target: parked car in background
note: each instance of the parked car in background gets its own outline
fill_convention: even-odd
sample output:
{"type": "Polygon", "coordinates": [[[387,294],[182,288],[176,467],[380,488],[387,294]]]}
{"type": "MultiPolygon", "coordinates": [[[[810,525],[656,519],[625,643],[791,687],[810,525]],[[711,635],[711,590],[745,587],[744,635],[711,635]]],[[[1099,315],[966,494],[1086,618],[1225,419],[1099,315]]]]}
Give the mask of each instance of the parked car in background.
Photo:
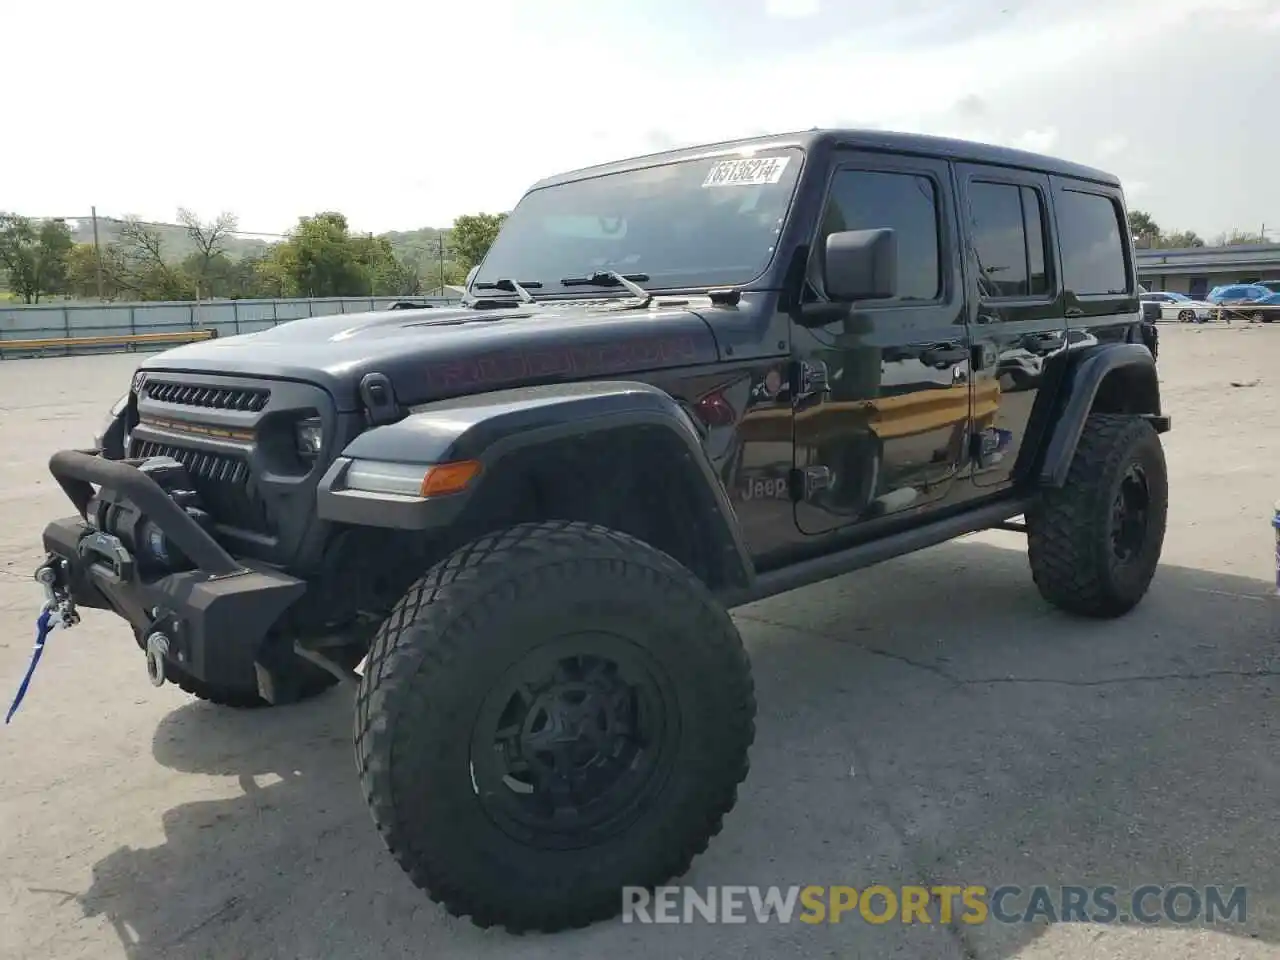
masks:
{"type": "Polygon", "coordinates": [[[1269,323],[1280,319],[1280,292],[1270,294],[1270,295],[1250,305],[1250,322],[1258,322],[1269,323]]]}
{"type": "Polygon", "coordinates": [[[1212,320],[1215,309],[1214,305],[1203,301],[1194,300],[1184,294],[1168,291],[1155,291],[1139,294],[1144,306],[1144,319],[1147,319],[1148,304],[1155,304],[1159,311],[1157,319],[1172,321],[1205,323],[1212,320]]]}
{"type": "Polygon", "coordinates": [[[1276,294],[1263,284],[1252,283],[1250,284],[1235,284],[1219,286],[1210,291],[1205,300],[1217,307],[1225,319],[1244,318],[1252,322],[1271,322],[1276,316],[1276,304],[1266,303],[1276,294]]]}
{"type": "Polygon", "coordinates": [[[1230,305],[1253,302],[1269,296],[1274,292],[1261,284],[1253,283],[1249,284],[1234,284],[1218,286],[1212,289],[1205,299],[1215,305],[1230,305]]]}

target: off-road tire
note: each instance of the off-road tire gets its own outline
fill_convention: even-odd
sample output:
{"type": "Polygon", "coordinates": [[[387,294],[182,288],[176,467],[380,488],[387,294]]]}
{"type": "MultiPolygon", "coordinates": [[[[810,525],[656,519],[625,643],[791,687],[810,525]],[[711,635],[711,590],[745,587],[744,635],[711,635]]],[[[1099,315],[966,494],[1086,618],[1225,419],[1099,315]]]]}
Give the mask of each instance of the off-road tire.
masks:
{"type": "Polygon", "coordinates": [[[1095,618],[1115,618],[1128,612],[1144,597],[1158,565],[1167,522],[1167,470],[1162,445],[1152,425],[1141,417],[1094,413],[1087,420],[1063,488],[1047,490],[1027,515],[1029,559],[1034,581],[1045,600],[1066,611],[1095,618]],[[1113,518],[1112,508],[1128,469],[1135,463],[1143,473],[1149,493],[1148,519],[1140,547],[1128,563],[1118,563],[1112,549],[1113,518]]]}
{"type": "MultiPolygon", "coordinates": [[[[235,709],[255,709],[276,706],[264,699],[254,690],[209,684],[188,675],[166,664],[166,679],[173,683],[192,696],[215,705],[235,709]]],[[[328,690],[338,683],[337,678],[331,675],[322,674],[309,678],[302,684],[294,703],[312,699],[328,690]]]]}
{"type": "Polygon", "coordinates": [[[415,884],[455,916],[469,916],[476,926],[551,932],[604,920],[621,912],[624,886],[651,888],[683,873],[720,830],[748,770],[748,750],[754,738],[755,697],[749,662],[730,616],[697,578],[673,559],[628,535],[573,521],[524,524],[477,539],[433,567],[409,590],[377,633],[356,698],[355,750],[363,791],[385,845],[415,884]],[[484,757],[473,749],[484,702],[532,654],[582,640],[562,638],[587,631],[633,646],[658,667],[665,702],[679,706],[662,729],[677,744],[663,778],[626,826],[587,847],[548,849],[536,833],[518,841],[484,805],[500,792],[477,786],[484,757]]]}
{"type": "MultiPolygon", "coordinates": [[[[255,709],[276,706],[261,697],[255,688],[210,683],[196,678],[170,663],[165,664],[165,679],[196,698],[218,706],[234,709],[255,709]]],[[[339,683],[335,676],[303,660],[299,665],[300,673],[292,702],[300,702],[313,699],[339,683]]]]}

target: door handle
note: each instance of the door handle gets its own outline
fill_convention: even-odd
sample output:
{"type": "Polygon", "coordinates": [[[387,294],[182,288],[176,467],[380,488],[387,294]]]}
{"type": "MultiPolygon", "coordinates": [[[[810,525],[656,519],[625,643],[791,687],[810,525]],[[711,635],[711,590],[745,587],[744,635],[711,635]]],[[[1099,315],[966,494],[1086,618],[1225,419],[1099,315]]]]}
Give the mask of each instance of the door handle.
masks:
{"type": "Polygon", "coordinates": [[[921,360],[925,365],[940,368],[959,363],[968,359],[970,354],[968,348],[958,344],[941,344],[921,351],[921,360]]]}
{"type": "Polygon", "coordinates": [[[1055,332],[1046,334],[1031,334],[1024,338],[1023,342],[1024,348],[1032,352],[1047,353],[1060,349],[1065,343],[1066,339],[1064,334],[1055,332]]]}

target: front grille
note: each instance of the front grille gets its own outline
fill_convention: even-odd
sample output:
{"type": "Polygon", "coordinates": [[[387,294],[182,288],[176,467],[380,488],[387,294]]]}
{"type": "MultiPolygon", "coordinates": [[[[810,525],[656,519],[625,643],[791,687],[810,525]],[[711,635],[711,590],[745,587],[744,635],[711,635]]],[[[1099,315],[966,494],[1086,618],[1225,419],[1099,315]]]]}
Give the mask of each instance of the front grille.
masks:
{"type": "Polygon", "coordinates": [[[225,388],[196,386],[164,381],[147,381],[144,388],[146,398],[162,402],[213,409],[259,412],[264,409],[270,398],[270,390],[257,388],[225,388]]]}
{"type": "Polygon", "coordinates": [[[252,481],[248,464],[237,456],[179,447],[154,441],[143,440],[134,442],[130,455],[134,458],[170,457],[184,464],[208,512],[216,523],[237,529],[266,534],[272,533],[269,514],[252,481]]]}

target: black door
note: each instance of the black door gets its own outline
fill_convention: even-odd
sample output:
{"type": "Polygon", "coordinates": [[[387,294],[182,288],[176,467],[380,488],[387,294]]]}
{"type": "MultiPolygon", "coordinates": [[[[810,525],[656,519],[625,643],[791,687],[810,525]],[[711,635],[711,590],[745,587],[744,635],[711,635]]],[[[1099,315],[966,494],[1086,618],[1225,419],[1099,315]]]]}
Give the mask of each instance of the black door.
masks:
{"type": "Polygon", "coordinates": [[[850,152],[839,155],[831,173],[823,219],[813,243],[806,297],[813,302],[825,300],[821,255],[827,235],[836,231],[890,228],[895,231],[898,261],[896,297],[835,308],[816,326],[797,327],[792,343],[803,370],[795,391],[794,428],[796,468],[804,493],[796,505],[796,523],[805,534],[819,534],[867,520],[926,509],[948,497],[965,462],[969,413],[969,361],[950,174],[945,161],[850,152]]]}
{"type": "Polygon", "coordinates": [[[1052,236],[1053,211],[1048,177],[1036,173],[976,165],[956,165],[961,219],[966,249],[965,270],[971,305],[970,333],[974,350],[972,473],[973,485],[984,490],[1009,482],[1033,419],[1046,364],[1067,347],[1067,325],[1052,236]]]}

